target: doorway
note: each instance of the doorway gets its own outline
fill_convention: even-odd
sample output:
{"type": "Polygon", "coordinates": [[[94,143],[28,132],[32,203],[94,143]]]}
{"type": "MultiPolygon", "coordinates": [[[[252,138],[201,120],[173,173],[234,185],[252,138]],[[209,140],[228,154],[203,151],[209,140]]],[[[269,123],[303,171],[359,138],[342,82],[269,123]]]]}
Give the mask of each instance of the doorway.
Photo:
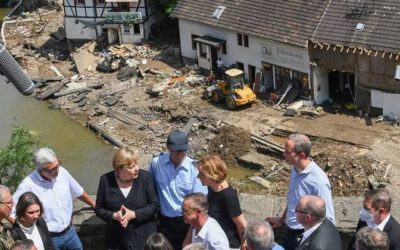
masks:
{"type": "Polygon", "coordinates": [[[343,72],[337,71],[333,71],[328,74],[329,90],[329,97],[332,98],[335,103],[342,103],[355,102],[354,85],[355,80],[354,73],[343,72]]]}

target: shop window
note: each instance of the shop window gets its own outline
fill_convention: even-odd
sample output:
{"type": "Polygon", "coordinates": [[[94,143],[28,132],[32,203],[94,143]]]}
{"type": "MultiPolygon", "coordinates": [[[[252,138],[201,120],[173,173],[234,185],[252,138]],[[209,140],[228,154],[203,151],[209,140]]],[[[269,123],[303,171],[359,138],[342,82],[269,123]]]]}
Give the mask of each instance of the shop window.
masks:
{"type": "Polygon", "coordinates": [[[193,50],[197,49],[197,42],[196,42],[193,40],[200,36],[192,34],[191,35],[192,49],[195,49],[193,50]]]}
{"type": "Polygon", "coordinates": [[[249,47],[249,44],[248,35],[243,34],[239,33],[237,35],[237,41],[239,46],[249,47]]]}
{"type": "Polygon", "coordinates": [[[124,26],[123,24],[123,30],[124,34],[130,34],[130,26],[125,24],[124,26]]]}
{"type": "Polygon", "coordinates": [[[140,24],[134,24],[133,26],[134,34],[140,34],[140,24]]]}
{"type": "Polygon", "coordinates": [[[207,46],[204,44],[200,44],[200,57],[205,58],[207,58],[207,46]]]}
{"type": "Polygon", "coordinates": [[[285,68],[277,66],[275,66],[275,88],[276,88],[278,92],[284,92],[289,83],[290,78],[290,69],[285,68]]]}

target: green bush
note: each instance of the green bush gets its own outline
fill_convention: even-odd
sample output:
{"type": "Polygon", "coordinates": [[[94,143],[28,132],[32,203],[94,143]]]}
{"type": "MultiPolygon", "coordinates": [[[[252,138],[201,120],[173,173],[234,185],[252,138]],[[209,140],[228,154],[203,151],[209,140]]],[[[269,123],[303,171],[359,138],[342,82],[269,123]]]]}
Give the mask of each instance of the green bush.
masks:
{"type": "Polygon", "coordinates": [[[8,186],[12,191],[14,191],[23,178],[34,168],[33,160],[33,155],[32,146],[37,146],[40,142],[37,136],[36,136],[28,130],[24,128],[15,126],[12,130],[11,138],[7,146],[1,149],[0,150],[0,184],[8,186]]]}

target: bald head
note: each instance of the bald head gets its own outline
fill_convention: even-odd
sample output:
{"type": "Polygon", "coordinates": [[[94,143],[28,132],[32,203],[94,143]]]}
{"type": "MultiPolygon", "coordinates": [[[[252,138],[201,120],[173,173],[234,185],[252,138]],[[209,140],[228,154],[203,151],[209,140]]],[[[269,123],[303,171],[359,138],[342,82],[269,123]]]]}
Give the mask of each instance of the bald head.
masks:
{"type": "Polygon", "coordinates": [[[325,203],[323,199],[317,196],[309,195],[305,195],[300,199],[298,204],[296,208],[296,220],[306,228],[310,228],[315,225],[324,220],[325,219],[326,209],[325,203]]]}

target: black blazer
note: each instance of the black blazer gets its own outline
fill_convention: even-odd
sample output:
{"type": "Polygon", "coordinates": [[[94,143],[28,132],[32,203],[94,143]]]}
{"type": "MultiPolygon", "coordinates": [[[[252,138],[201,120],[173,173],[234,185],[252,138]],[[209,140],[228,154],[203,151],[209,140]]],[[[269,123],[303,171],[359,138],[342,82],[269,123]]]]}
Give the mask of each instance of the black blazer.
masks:
{"type": "MultiPolygon", "coordinates": [[[[388,221],[383,230],[387,235],[389,239],[389,250],[400,250],[400,225],[391,215],[388,221]]],[[[348,250],[353,250],[355,249],[355,245],[356,237],[354,236],[349,245],[348,250]]],[[[359,220],[357,226],[357,231],[362,228],[367,226],[367,223],[363,221],[359,220]]]]}
{"type": "Polygon", "coordinates": [[[153,181],[149,172],[140,169],[138,177],[134,182],[130,191],[126,198],[122,193],[117,183],[114,170],[101,176],[97,194],[95,211],[96,215],[106,221],[108,225],[107,244],[107,248],[117,248],[121,250],[129,250],[133,249],[144,250],[144,245],[149,236],[157,232],[156,225],[154,219],[155,214],[159,211],[160,207],[159,201],[155,190],[153,181]],[[113,213],[119,210],[122,204],[129,209],[135,211],[136,219],[129,222],[127,228],[123,228],[120,223],[112,219],[113,213]]]}
{"type": "MultiPolygon", "coordinates": [[[[45,221],[43,218],[39,218],[36,224],[37,228],[42,239],[43,244],[45,249],[47,250],[51,250],[55,249],[54,245],[47,226],[45,221]]],[[[11,229],[11,233],[12,237],[15,241],[18,240],[26,240],[27,238],[26,236],[18,224],[19,223],[14,223],[13,227],[11,229]]]]}
{"type": "Polygon", "coordinates": [[[342,250],[341,238],[339,233],[334,224],[325,218],[321,225],[303,242],[295,250],[342,250]]]}

